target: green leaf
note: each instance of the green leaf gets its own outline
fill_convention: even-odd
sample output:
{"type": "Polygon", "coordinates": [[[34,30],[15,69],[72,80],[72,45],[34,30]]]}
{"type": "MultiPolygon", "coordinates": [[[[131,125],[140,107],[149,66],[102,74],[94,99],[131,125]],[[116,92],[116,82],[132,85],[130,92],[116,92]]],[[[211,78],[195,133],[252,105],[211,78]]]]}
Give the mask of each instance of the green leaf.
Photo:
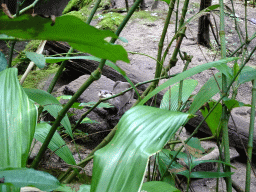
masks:
{"type": "Polygon", "coordinates": [[[93,173],[91,188],[91,192],[100,191],[112,191],[110,192],[116,191],[120,192],[127,191],[139,191],[142,184],[147,163],[150,156],[163,148],[173,134],[175,134],[179,127],[184,124],[189,116],[189,114],[165,110],[157,108],[145,106],[136,106],[127,111],[122,117],[118,124],[118,128],[114,137],[107,146],[99,150],[94,154],[93,173]]]}
{"type": "Polygon", "coordinates": [[[75,192],[75,190],[74,190],[69,186],[62,184],[57,188],[56,187],[55,191],[66,192],[75,192]]]}
{"type": "Polygon", "coordinates": [[[32,17],[31,15],[25,14],[13,19],[9,19],[2,11],[0,14],[1,25],[0,28],[0,32],[14,37],[31,40],[35,39],[42,40],[47,40],[62,41],[69,42],[70,46],[74,47],[76,49],[96,56],[97,57],[110,60],[114,62],[121,60],[129,63],[128,55],[124,48],[120,45],[115,45],[105,41],[105,37],[111,37],[118,38],[113,32],[105,30],[99,30],[94,27],[89,25],[85,23],[80,19],[74,16],[70,15],[64,15],[56,18],[54,26],[51,26],[52,22],[50,19],[44,18],[38,16],[32,17]]]}
{"type": "Polygon", "coordinates": [[[51,191],[55,189],[59,186],[60,186],[60,182],[53,176],[48,173],[40,171],[35,170],[31,168],[30,169],[26,168],[9,168],[7,169],[1,169],[0,172],[0,178],[4,177],[5,179],[5,184],[11,184],[15,186],[16,187],[21,187],[32,186],[44,191],[51,191]]]}
{"type": "MultiPolygon", "coordinates": [[[[180,83],[177,84],[173,86],[165,93],[161,102],[160,108],[165,109],[167,109],[173,111],[177,111],[178,109],[178,101],[179,93],[180,83]],[[170,92],[171,90],[171,94],[170,92]]],[[[181,98],[182,104],[181,108],[184,105],[194,90],[198,83],[196,80],[190,79],[188,79],[183,81],[182,92],[182,96],[181,98]]]]}
{"type": "Polygon", "coordinates": [[[245,66],[244,69],[243,69],[238,77],[238,80],[239,84],[244,84],[242,83],[248,82],[256,78],[256,69],[254,69],[248,66],[245,66]]]}
{"type": "MultiPolygon", "coordinates": [[[[58,114],[63,108],[61,105],[61,104],[54,96],[47,92],[42,90],[37,89],[25,88],[24,89],[29,98],[39,104],[45,107],[43,108],[48,111],[53,117],[57,118],[58,114]]],[[[73,138],[71,127],[71,125],[67,116],[66,114],[65,116],[62,120],[61,123],[65,128],[68,134],[73,138]]]]}
{"type": "Polygon", "coordinates": [[[208,69],[212,67],[216,67],[216,66],[224,64],[224,65],[228,62],[239,59],[240,58],[231,57],[233,58],[228,58],[217,61],[212,62],[200,65],[185,71],[177,75],[159,86],[151,92],[143,99],[138,103],[138,105],[142,105],[150,99],[150,98],[158,93],[169,86],[174,84],[191,76],[201,72],[208,69]]]}
{"type": "Polygon", "coordinates": [[[9,40],[13,40],[11,39],[15,40],[15,38],[10,36],[8,36],[4,34],[0,34],[0,40],[4,40],[8,39],[9,40]]]}
{"type": "MultiPolygon", "coordinates": [[[[193,172],[190,174],[190,178],[218,178],[231,176],[234,173],[228,172],[224,172],[226,173],[222,172],[193,172]]],[[[187,177],[188,177],[188,174],[184,175],[186,174],[181,174],[183,175],[187,177]]]]}
{"type": "Polygon", "coordinates": [[[72,98],[72,95],[62,95],[56,98],[59,102],[60,99],[63,99],[66,100],[64,99],[69,100],[72,98]]]}
{"type": "Polygon", "coordinates": [[[152,182],[148,182],[144,183],[141,190],[143,190],[147,192],[180,192],[180,190],[179,190],[173,186],[165,182],[159,181],[150,181],[152,182]]]}
{"type": "Polygon", "coordinates": [[[78,192],[90,192],[91,186],[89,185],[83,184],[85,185],[81,185],[78,192]]]}
{"type": "Polygon", "coordinates": [[[74,102],[71,107],[72,108],[79,109],[83,109],[83,107],[79,105],[81,104],[77,102],[74,102]]]}
{"type": "MultiPolygon", "coordinates": [[[[93,56],[76,56],[72,57],[45,57],[46,64],[47,63],[56,63],[61,62],[67,60],[76,60],[78,59],[91,60],[99,62],[101,61],[101,59],[93,56]]],[[[110,61],[106,61],[106,65],[108,63],[110,63],[110,61]]]]}
{"type": "Polygon", "coordinates": [[[228,79],[231,80],[233,77],[233,73],[231,68],[226,65],[220,65],[216,67],[221,73],[225,74],[228,79]]]}
{"type": "MultiPolygon", "coordinates": [[[[217,73],[216,75],[215,73],[215,78],[213,77],[210,78],[202,87],[194,98],[192,105],[190,107],[188,112],[192,114],[194,114],[207,102],[216,94],[219,92],[220,92],[220,88],[222,84],[222,75],[221,73],[217,73]],[[217,79],[217,83],[216,81],[217,79]]],[[[227,79],[229,85],[230,82],[230,79],[227,79]]]]}
{"type": "Polygon", "coordinates": [[[192,170],[195,166],[196,166],[203,163],[219,163],[227,165],[235,169],[237,169],[235,167],[230,164],[224,162],[219,160],[195,160],[197,161],[193,161],[191,165],[192,170]]]}
{"type": "MultiPolygon", "coordinates": [[[[208,117],[206,120],[206,122],[212,133],[215,136],[220,133],[220,121],[222,113],[222,105],[219,103],[208,117]]],[[[201,112],[203,116],[204,117],[206,117],[207,116],[209,112],[213,107],[216,102],[209,102],[208,104],[209,108],[205,107],[202,110],[201,108],[201,112]]]]}
{"type": "Polygon", "coordinates": [[[225,100],[224,98],[224,103],[227,107],[230,112],[233,108],[235,108],[245,106],[251,107],[251,105],[243,103],[244,102],[240,102],[234,99],[232,99],[226,98],[225,100]]]}
{"type": "MultiPolygon", "coordinates": [[[[160,0],[165,2],[169,5],[170,4],[170,0],[160,0]]],[[[157,1],[159,0],[155,0],[157,1]]]]}
{"type": "Polygon", "coordinates": [[[198,138],[192,137],[187,143],[188,146],[191,147],[189,150],[192,155],[194,156],[198,153],[204,153],[205,151],[203,147],[201,146],[200,141],[198,138]],[[192,150],[194,151],[191,151],[192,150]]]}
{"type": "MultiPolygon", "coordinates": [[[[108,103],[101,103],[96,107],[99,108],[113,108],[114,106],[108,103]]],[[[81,103],[80,106],[91,107],[92,107],[97,103],[95,102],[89,102],[87,103],[81,103]]]]}
{"type": "Polygon", "coordinates": [[[89,119],[91,118],[86,117],[80,122],[82,123],[86,123],[90,124],[97,123],[99,124],[100,123],[94,120],[89,119]]]}
{"type": "MultiPolygon", "coordinates": [[[[76,165],[75,159],[74,158],[71,152],[67,146],[65,142],[58,133],[56,130],[48,146],[49,150],[50,149],[57,155],[67,163],[67,164],[76,165]]],[[[45,139],[49,132],[52,126],[46,123],[41,123],[37,125],[35,132],[34,138],[42,143],[44,143],[45,139]]]]}
{"type": "Polygon", "coordinates": [[[6,69],[8,65],[7,62],[7,61],[4,54],[0,51],[0,72],[6,69]]]}
{"type": "Polygon", "coordinates": [[[127,43],[128,43],[128,40],[124,37],[118,37],[118,40],[119,38],[122,42],[127,43]]]}
{"type": "MultiPolygon", "coordinates": [[[[157,161],[160,173],[162,177],[170,163],[172,158],[171,157],[170,155],[172,155],[170,150],[164,149],[163,149],[158,153],[157,157],[157,161]]],[[[173,170],[170,172],[178,174],[180,171],[188,170],[182,166],[175,161],[173,161],[173,162],[169,168],[169,170],[173,170]]],[[[172,176],[169,171],[165,174],[167,175],[162,179],[171,184],[173,184],[175,179],[172,173],[172,176]]]]}
{"type": "Polygon", "coordinates": [[[40,54],[33,52],[25,52],[25,53],[27,57],[28,58],[36,64],[38,68],[39,67],[41,69],[45,67],[45,57],[41,54],[40,54]]]}
{"type": "Polygon", "coordinates": [[[34,133],[37,120],[37,109],[33,102],[27,96],[22,87],[21,87],[17,78],[17,68],[8,68],[1,72],[0,73],[0,99],[1,97],[0,104],[0,147],[1,145],[0,152],[1,156],[0,161],[0,168],[11,167],[25,167],[26,165],[29,152],[34,133]]]}

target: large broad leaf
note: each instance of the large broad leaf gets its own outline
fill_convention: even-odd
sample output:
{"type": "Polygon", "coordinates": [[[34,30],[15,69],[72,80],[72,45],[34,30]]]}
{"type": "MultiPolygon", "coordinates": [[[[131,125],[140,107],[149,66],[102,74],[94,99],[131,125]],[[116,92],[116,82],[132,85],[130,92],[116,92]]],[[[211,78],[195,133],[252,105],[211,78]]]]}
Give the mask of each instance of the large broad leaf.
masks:
{"type": "Polygon", "coordinates": [[[142,99],[138,105],[142,105],[149,100],[152,96],[156,95],[156,94],[169,86],[170,86],[178,82],[196,74],[208,69],[212,67],[215,67],[219,65],[225,64],[228,62],[239,59],[238,58],[232,58],[228,58],[217,61],[212,62],[200,65],[183,72],[172,78],[159,86],[151,92],[143,99],[142,99]]]}
{"type": "MultiPolygon", "coordinates": [[[[75,159],[74,158],[71,152],[67,146],[65,142],[58,133],[59,132],[55,132],[48,146],[49,150],[50,149],[57,155],[67,163],[67,164],[76,165],[75,159]]],[[[49,132],[51,127],[52,126],[46,123],[41,123],[37,125],[35,132],[34,138],[42,143],[44,143],[45,139],[49,132]]]]}
{"type": "MultiPolygon", "coordinates": [[[[165,93],[161,102],[160,108],[163,109],[167,109],[173,111],[177,111],[178,109],[178,101],[179,93],[180,83],[177,84],[173,86],[165,93]]],[[[182,91],[181,100],[182,104],[181,107],[183,106],[190,96],[194,90],[198,83],[196,80],[190,79],[188,79],[183,81],[182,91]]]]}
{"type": "Polygon", "coordinates": [[[10,168],[8,169],[4,169],[0,170],[0,178],[4,178],[4,184],[10,184],[16,187],[21,187],[32,186],[44,191],[51,191],[55,189],[59,186],[60,186],[60,182],[53,176],[48,173],[32,169],[24,168],[10,168]]]}
{"type": "Polygon", "coordinates": [[[7,61],[4,54],[0,51],[0,72],[7,68],[7,64],[8,66],[7,61]]]}
{"type": "MultiPolygon", "coordinates": [[[[61,103],[52,95],[49,93],[45,91],[37,89],[25,88],[24,89],[29,98],[39,104],[45,107],[43,108],[48,111],[53,117],[57,118],[58,114],[62,109],[61,103]]],[[[66,114],[65,116],[62,120],[61,123],[64,127],[69,135],[73,138],[71,127],[71,125],[67,116],[66,114]]]]}
{"type": "Polygon", "coordinates": [[[10,68],[0,72],[0,113],[0,152],[1,156],[0,161],[0,168],[13,167],[25,167],[27,160],[31,144],[34,134],[37,118],[37,111],[36,107],[33,102],[29,99],[23,89],[20,85],[17,78],[17,68],[10,68]]]}
{"type": "Polygon", "coordinates": [[[118,37],[110,31],[105,31],[96,29],[96,28],[85,23],[77,17],[69,15],[65,15],[60,17],[57,17],[54,25],[50,25],[53,23],[50,19],[44,18],[38,16],[32,17],[31,15],[25,14],[13,19],[9,19],[3,12],[0,12],[0,22],[1,20],[0,32],[11,36],[20,38],[25,39],[34,40],[32,39],[47,40],[64,41],[68,42],[74,48],[84,52],[89,53],[98,57],[110,60],[114,62],[118,60],[122,60],[129,63],[128,54],[122,46],[109,43],[104,39],[107,37],[118,37]]]}
{"type": "Polygon", "coordinates": [[[102,192],[122,192],[139,191],[142,185],[144,175],[149,157],[161,149],[168,141],[172,135],[176,133],[180,126],[185,123],[189,115],[184,113],[171,111],[147,106],[136,106],[125,113],[119,122],[117,131],[114,137],[108,145],[96,152],[94,156],[93,175],[91,188],[91,192],[97,191],[102,192]]]}

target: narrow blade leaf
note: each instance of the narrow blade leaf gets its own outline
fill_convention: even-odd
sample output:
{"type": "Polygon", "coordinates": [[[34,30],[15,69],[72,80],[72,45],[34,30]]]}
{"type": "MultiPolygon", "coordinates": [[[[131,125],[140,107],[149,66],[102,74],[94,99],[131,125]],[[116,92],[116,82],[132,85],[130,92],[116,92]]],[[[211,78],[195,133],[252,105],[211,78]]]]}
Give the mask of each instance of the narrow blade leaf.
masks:
{"type": "MultiPolygon", "coordinates": [[[[49,150],[50,149],[57,155],[67,163],[72,165],[76,165],[75,159],[74,158],[71,152],[67,146],[65,142],[58,133],[59,132],[55,132],[48,146],[49,150]]],[[[41,123],[37,125],[35,132],[34,138],[42,143],[46,140],[45,139],[49,132],[51,127],[52,126],[46,123],[41,123]]]]}
{"type": "Polygon", "coordinates": [[[225,64],[228,62],[239,59],[234,57],[232,58],[228,58],[217,61],[212,62],[197,66],[181,73],[174,77],[162,84],[151,92],[143,99],[142,99],[138,105],[142,105],[146,102],[153,96],[157,94],[159,92],[171,85],[187,78],[198,73],[203,71],[212,67],[215,67],[219,65],[225,64]]]}
{"type": "MultiPolygon", "coordinates": [[[[45,91],[37,89],[25,88],[24,89],[30,99],[43,106],[44,106],[44,109],[48,111],[53,117],[57,118],[58,114],[62,109],[61,103],[52,95],[49,93],[45,91]]],[[[72,130],[71,129],[71,124],[66,114],[65,116],[62,120],[61,123],[64,127],[69,135],[73,138],[72,130]]]]}

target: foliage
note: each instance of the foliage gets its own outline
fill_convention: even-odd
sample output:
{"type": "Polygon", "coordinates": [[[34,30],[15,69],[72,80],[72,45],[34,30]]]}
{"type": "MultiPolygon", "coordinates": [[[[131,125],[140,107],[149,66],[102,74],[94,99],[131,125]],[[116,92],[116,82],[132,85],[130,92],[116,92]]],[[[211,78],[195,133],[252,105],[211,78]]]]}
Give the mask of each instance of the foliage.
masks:
{"type": "Polygon", "coordinates": [[[20,52],[16,58],[15,57],[12,63],[12,66],[16,66],[18,69],[18,74],[23,74],[30,61],[30,59],[28,59],[25,53],[28,51],[32,51],[30,52],[36,51],[36,50],[39,45],[41,41],[39,40],[33,40],[29,41],[27,45],[25,47],[25,49],[24,49],[20,52]]]}

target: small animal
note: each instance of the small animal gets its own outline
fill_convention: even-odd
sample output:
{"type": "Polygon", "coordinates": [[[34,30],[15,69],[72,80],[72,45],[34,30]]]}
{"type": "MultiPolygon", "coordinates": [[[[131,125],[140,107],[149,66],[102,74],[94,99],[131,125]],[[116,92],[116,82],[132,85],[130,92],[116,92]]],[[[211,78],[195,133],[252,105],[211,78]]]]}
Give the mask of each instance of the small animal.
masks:
{"type": "MultiPolygon", "coordinates": [[[[124,94],[109,100],[107,101],[111,104],[114,105],[118,112],[118,115],[123,113],[124,112],[123,109],[126,104],[130,103],[131,100],[134,96],[134,90],[132,89],[124,94]]],[[[110,97],[119,93],[126,90],[127,89],[131,87],[129,83],[125,82],[117,81],[114,85],[112,91],[105,90],[101,90],[98,95],[100,99],[101,98],[105,98],[110,97]]]]}

